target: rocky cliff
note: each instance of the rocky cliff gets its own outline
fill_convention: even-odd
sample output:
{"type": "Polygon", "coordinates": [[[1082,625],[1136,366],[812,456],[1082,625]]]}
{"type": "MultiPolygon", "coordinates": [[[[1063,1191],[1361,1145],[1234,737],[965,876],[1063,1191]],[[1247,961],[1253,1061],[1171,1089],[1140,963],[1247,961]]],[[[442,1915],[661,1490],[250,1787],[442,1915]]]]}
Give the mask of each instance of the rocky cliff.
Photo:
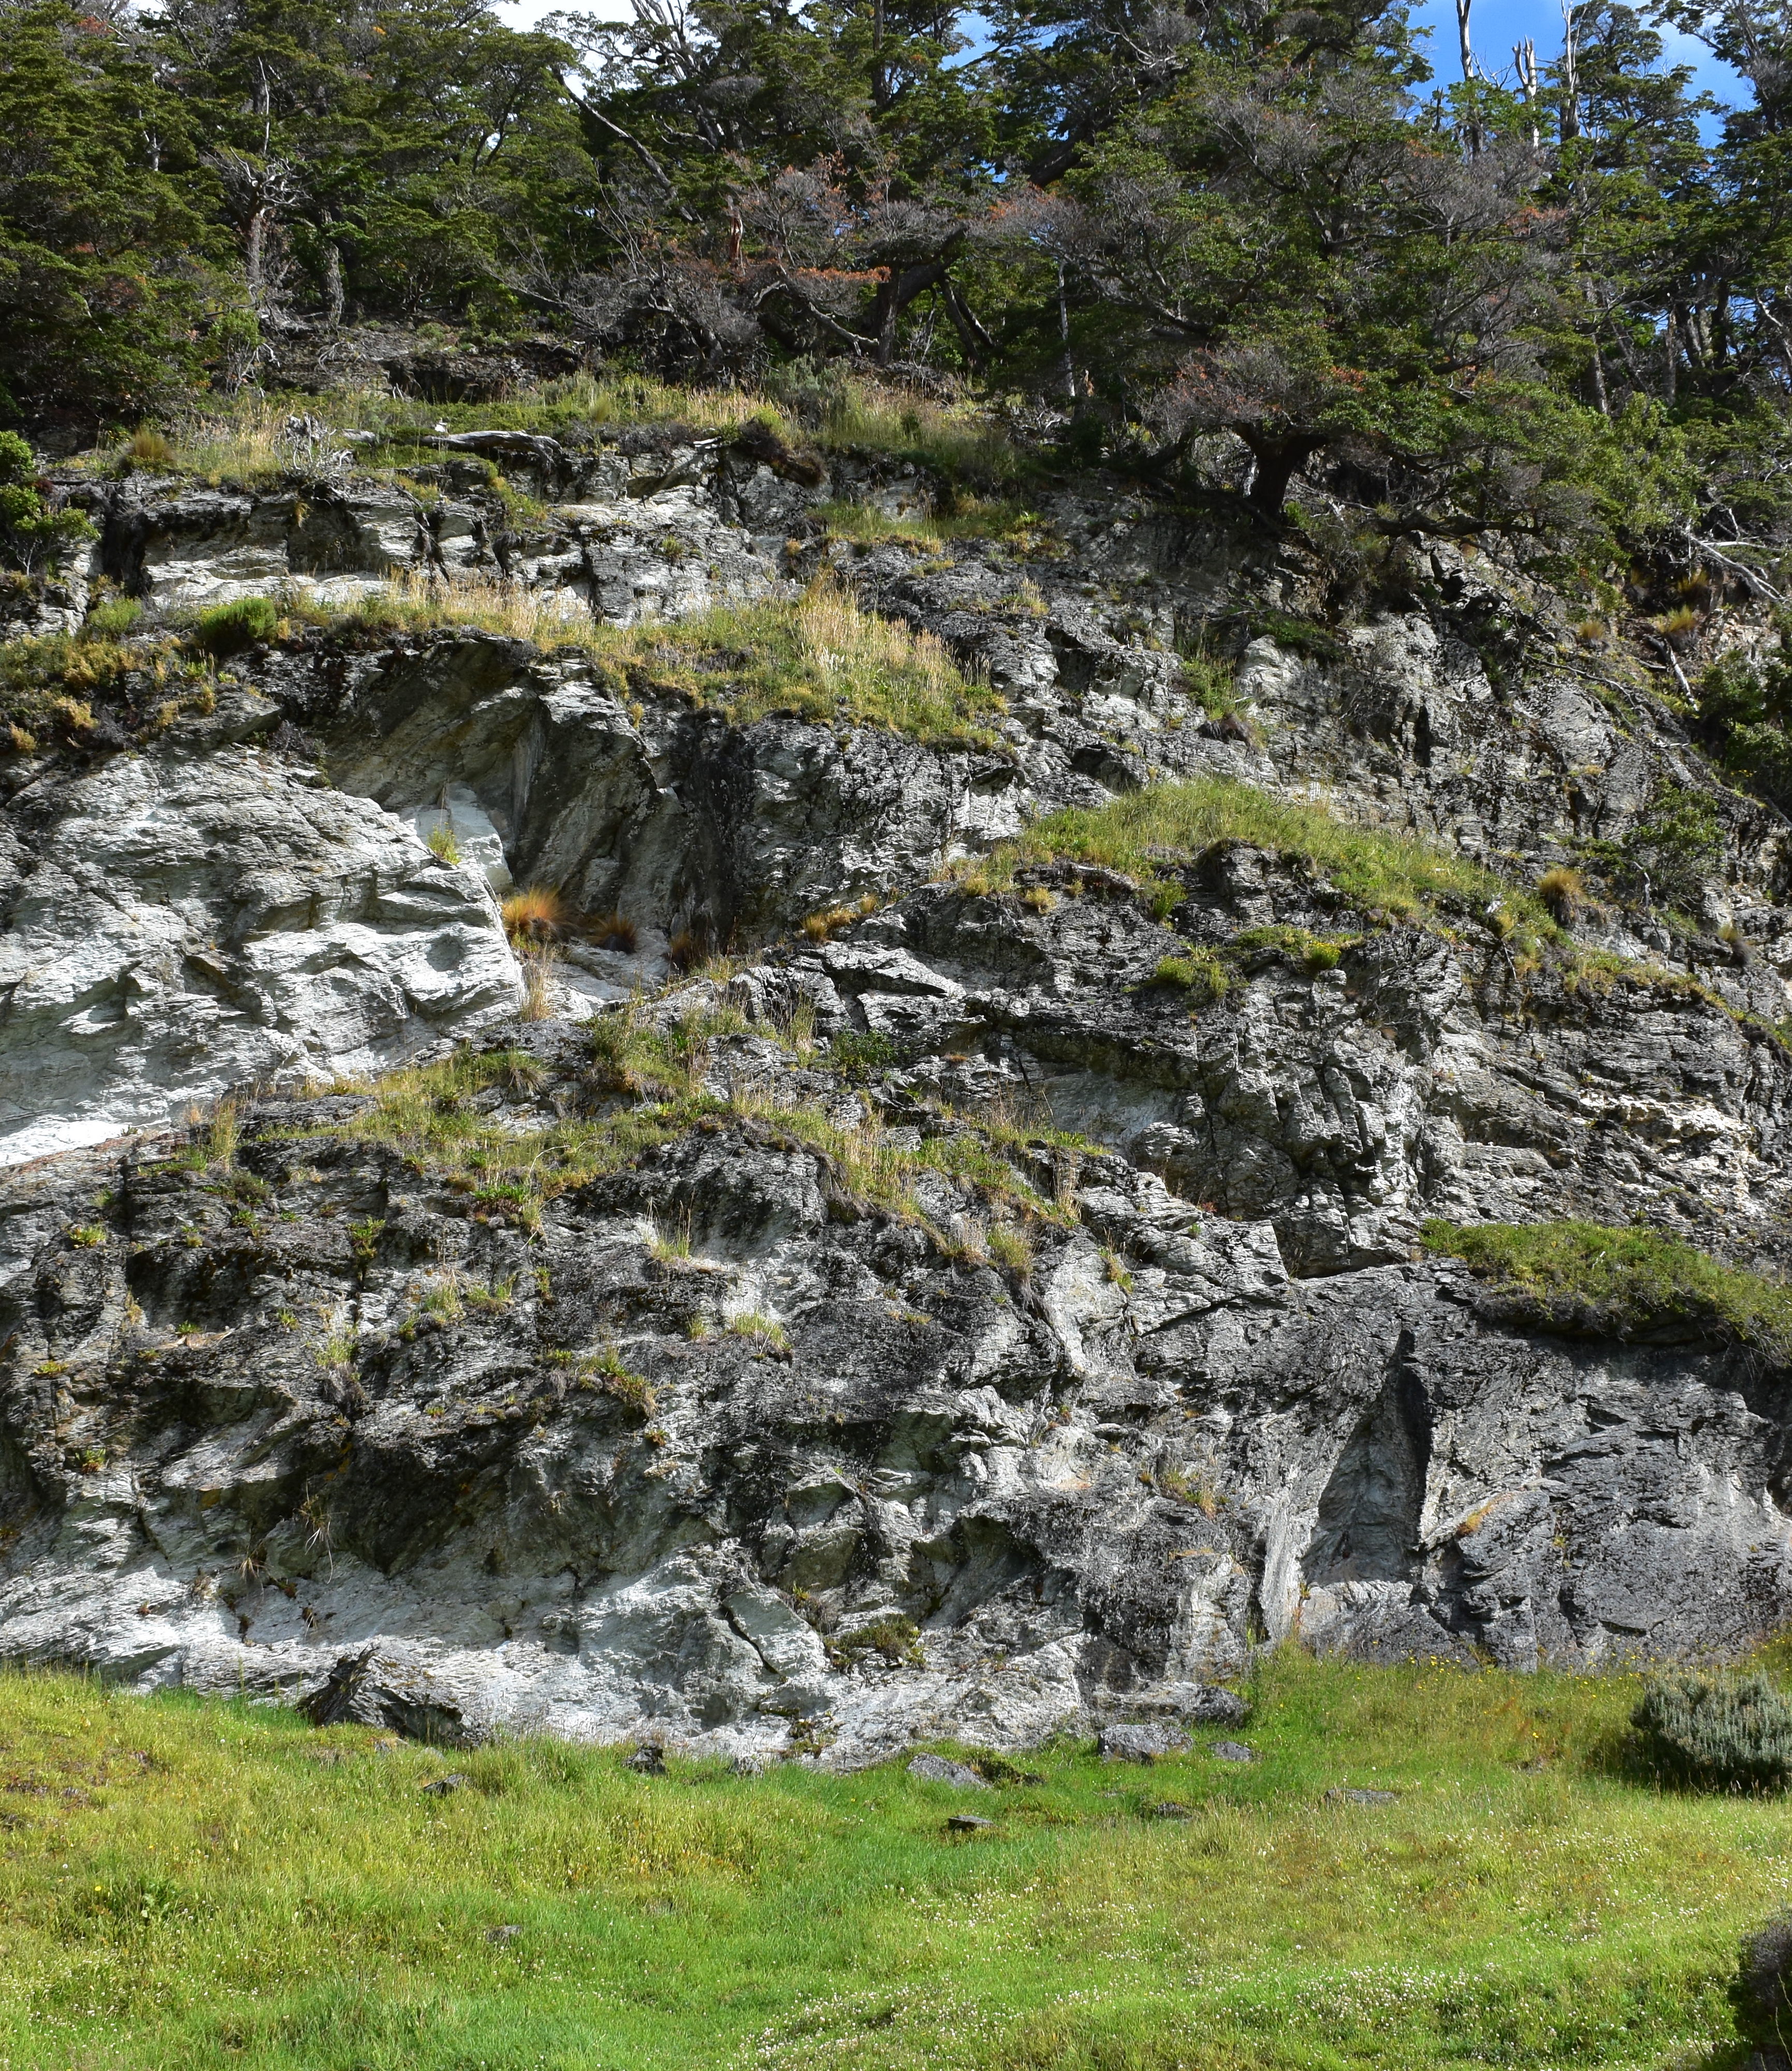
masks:
{"type": "Polygon", "coordinates": [[[148,611],[72,716],[14,733],[4,813],[0,1646],[154,1684],[252,1689],[453,1739],[523,1728],[862,1758],[926,1733],[1016,1745],[1105,1712],[1188,1712],[1265,1640],[1521,1666],[1733,1651],[1784,1624],[1792,1606],[1782,1351],[1707,1305],[1555,1306],[1452,1257],[1436,1224],[1631,1226],[1772,1273],[1788,1249],[1785,823],[1716,780],[1675,717],[1671,679],[1493,560],[1439,546],[1351,575],[1335,553],[1093,481],[1045,490],[998,526],[918,525],[944,486],[869,456],[832,461],[671,429],[575,444],[511,432],[446,439],[428,481],[357,474],[349,449],[252,489],[71,471],[96,531],[89,564],[36,603],[37,666],[78,666],[77,628],[96,596],[133,596],[148,611]],[[953,658],[963,724],[872,725],[844,665],[838,707],[738,695],[749,615],[815,596],[818,580],[953,658]],[[255,597],[285,615],[183,699],[158,699],[183,613],[255,597]],[[527,885],[552,897],[519,966],[496,896],[527,885]]]}

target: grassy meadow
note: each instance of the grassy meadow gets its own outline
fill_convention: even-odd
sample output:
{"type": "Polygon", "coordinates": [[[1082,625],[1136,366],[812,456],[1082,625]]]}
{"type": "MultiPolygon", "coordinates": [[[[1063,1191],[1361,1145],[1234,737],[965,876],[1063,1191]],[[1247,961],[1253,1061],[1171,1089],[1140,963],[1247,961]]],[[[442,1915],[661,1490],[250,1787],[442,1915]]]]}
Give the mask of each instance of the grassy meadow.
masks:
{"type": "Polygon", "coordinates": [[[1700,2067],[1734,2063],[1724,1991],[1739,1933],[1788,1901],[1792,1808],[1778,1800],[1670,1795],[1625,1777],[1618,1757],[1634,1683],[1434,1669],[1373,1671],[1279,1656],[1261,1671],[1249,1767],[1194,1752],[1147,1769],[1101,1763],[1086,1744],[1054,1746],[996,1770],[989,1791],[918,1782],[895,1765],[842,1777],[791,1764],[757,1778],[675,1757],[664,1777],[629,1773],[617,1753],[532,1741],[456,1755],[227,1702],[129,1697],[69,1676],[0,1675],[0,2067],[297,2066],[309,2071],[659,2071],[687,2066],[1229,2071],[1465,2065],[1700,2067]],[[1396,1791],[1392,1804],[1328,1802],[1337,1786],[1396,1791]],[[960,1809],[994,1822],[967,1835],[945,1826],[960,1809]],[[445,1794],[424,1786],[455,1770],[467,1780],[445,1794]]]}

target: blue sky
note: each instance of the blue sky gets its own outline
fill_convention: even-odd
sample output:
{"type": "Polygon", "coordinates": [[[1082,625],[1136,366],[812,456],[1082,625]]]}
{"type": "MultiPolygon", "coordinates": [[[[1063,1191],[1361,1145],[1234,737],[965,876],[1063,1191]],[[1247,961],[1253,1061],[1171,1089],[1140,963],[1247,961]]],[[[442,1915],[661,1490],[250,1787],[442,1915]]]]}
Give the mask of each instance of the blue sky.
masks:
{"type": "MultiPolygon", "coordinates": [[[[1547,0],[1474,0],[1471,19],[1471,36],[1476,55],[1490,76],[1510,75],[1512,47],[1527,35],[1535,41],[1540,64],[1548,64],[1562,48],[1563,27],[1560,7],[1547,0]]],[[[1450,84],[1460,77],[1454,0],[1431,0],[1415,8],[1415,19],[1432,27],[1429,50],[1434,72],[1440,83],[1450,84]]],[[[1696,84],[1727,101],[1741,98],[1741,86],[1728,68],[1714,61],[1704,45],[1690,37],[1668,31],[1669,56],[1674,60],[1696,67],[1696,84]]]]}

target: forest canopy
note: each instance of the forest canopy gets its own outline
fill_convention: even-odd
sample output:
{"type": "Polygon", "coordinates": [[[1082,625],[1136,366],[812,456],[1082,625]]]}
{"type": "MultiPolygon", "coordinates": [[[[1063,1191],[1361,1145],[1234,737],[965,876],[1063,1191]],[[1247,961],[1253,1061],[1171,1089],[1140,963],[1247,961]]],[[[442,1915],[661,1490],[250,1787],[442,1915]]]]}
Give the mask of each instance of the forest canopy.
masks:
{"type": "Polygon", "coordinates": [[[974,11],[939,0],[639,0],[621,25],[567,13],[522,32],[480,0],[168,0],[158,8],[0,0],[0,423],[59,412],[128,425],[200,391],[277,384],[292,342],[358,323],[445,324],[474,343],[550,334],[593,364],[711,386],[871,367],[988,396],[1086,459],[1122,448],[1173,486],[1227,486],[1271,518],[1307,482],[1368,510],[1385,530],[1533,538],[1696,536],[1719,555],[1792,535],[1792,5],[1581,2],[1554,57],[1524,50],[1443,84],[1405,6],[1230,0],[989,0],[974,11]],[[1737,106],[1718,108],[1667,55],[1667,29],[1701,37],[1745,84],[1737,106]]]}

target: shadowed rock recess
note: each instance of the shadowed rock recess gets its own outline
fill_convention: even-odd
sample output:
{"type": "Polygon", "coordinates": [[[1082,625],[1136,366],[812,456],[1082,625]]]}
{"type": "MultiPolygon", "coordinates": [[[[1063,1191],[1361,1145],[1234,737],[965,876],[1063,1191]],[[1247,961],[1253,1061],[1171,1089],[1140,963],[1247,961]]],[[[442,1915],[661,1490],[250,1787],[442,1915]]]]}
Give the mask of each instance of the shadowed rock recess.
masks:
{"type": "Polygon", "coordinates": [[[457,1743],[523,1730],[863,1761],[932,1735],[1017,1747],[1062,1729],[1234,1715],[1212,1691],[1286,1636],[1369,1659],[1592,1665],[1741,1650],[1792,1614],[1785,1341],[1689,1303],[1564,1305],[1450,1254],[1435,1224],[1630,1226],[1771,1277],[1786,1262],[1792,1093],[1783,822],[1703,763],[1641,662],[1578,648],[1548,592],[1441,547],[1345,609],[1299,543],[1162,512],[1124,487],[1091,482],[981,539],[904,534],[930,486],[867,461],[778,469],[723,441],[624,440],[584,454],[505,433],[524,506],[451,455],[433,502],[355,474],[256,490],[84,482],[97,543],[39,625],[73,627],[100,577],[146,602],[139,664],[2,764],[0,1650],[149,1687],[242,1690],[457,1743]],[[950,651],[972,703],[965,727],[892,732],[798,699],[740,703],[752,613],[798,609],[819,579],[950,651]],[[206,691],[147,719],[155,615],[256,595],[289,614],[206,691]],[[439,609],[382,618],[356,605],[400,573],[507,582],[543,614],[532,639],[439,609]],[[517,885],[558,894],[550,958],[507,941],[497,896],[517,885]],[[1692,799],[1704,831],[1666,912],[1661,830],[1692,799]],[[1548,917],[1533,888],[1552,868],[1582,874],[1548,917]]]}

